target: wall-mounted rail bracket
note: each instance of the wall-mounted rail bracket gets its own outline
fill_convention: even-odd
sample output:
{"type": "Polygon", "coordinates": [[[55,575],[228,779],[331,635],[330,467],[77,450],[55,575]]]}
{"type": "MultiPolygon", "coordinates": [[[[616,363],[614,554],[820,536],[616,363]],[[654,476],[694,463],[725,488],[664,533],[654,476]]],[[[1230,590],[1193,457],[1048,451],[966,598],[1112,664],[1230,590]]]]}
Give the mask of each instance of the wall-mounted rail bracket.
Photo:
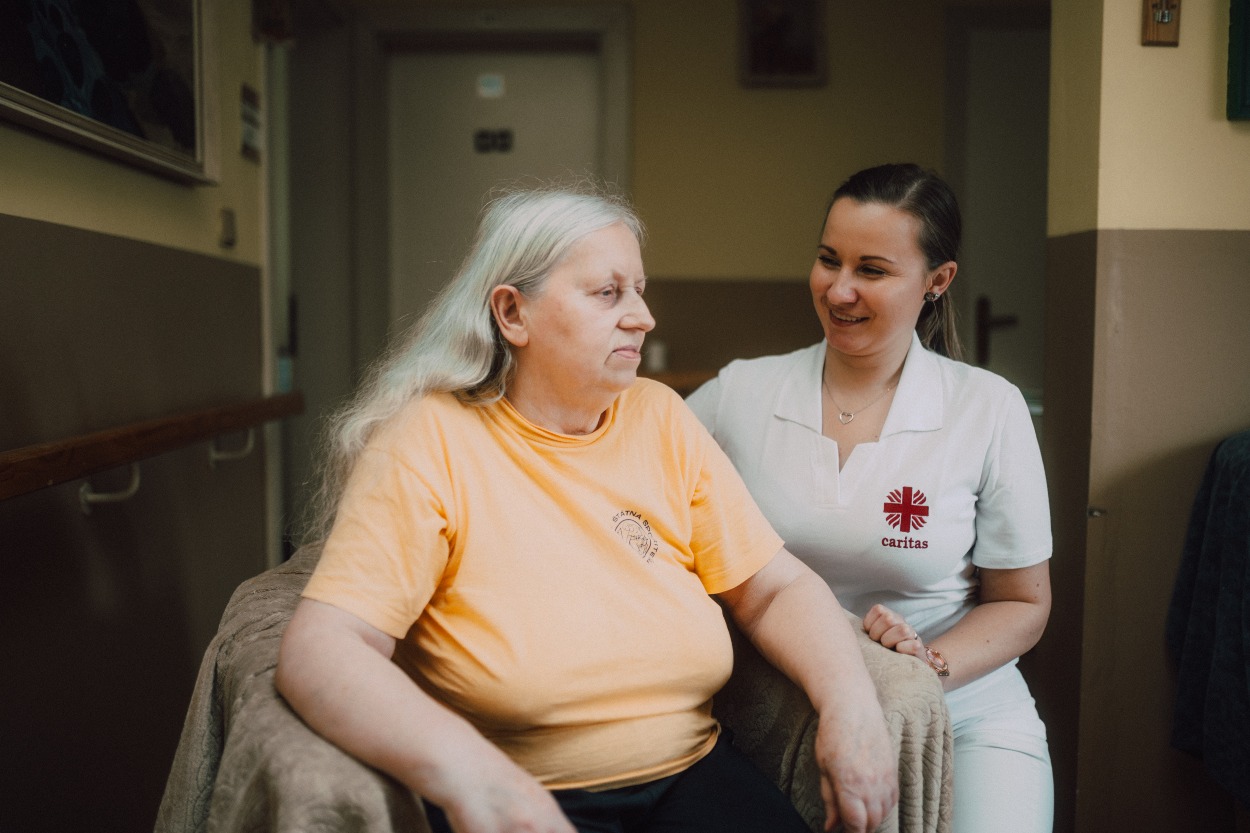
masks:
{"type": "Polygon", "coordinates": [[[209,467],[216,469],[217,463],[242,459],[248,456],[254,448],[255,442],[255,428],[248,428],[245,442],[242,448],[231,451],[223,451],[218,449],[216,437],[210,444],[209,453],[209,467]]]}
{"type": "Polygon", "coordinates": [[[90,515],[92,504],[121,502],[131,499],[137,492],[140,485],[140,469],[138,463],[130,463],[130,479],[128,485],[123,490],[112,492],[94,492],[89,482],[84,482],[79,489],[79,496],[80,506],[84,515],[90,515]]]}

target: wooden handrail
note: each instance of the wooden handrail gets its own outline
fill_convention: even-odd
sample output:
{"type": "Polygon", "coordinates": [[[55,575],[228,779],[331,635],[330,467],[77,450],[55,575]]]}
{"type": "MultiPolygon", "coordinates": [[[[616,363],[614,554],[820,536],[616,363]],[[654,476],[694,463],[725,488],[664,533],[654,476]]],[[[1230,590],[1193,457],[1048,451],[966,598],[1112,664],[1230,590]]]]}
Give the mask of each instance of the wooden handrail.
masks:
{"type": "Polygon", "coordinates": [[[0,500],[4,500],[154,456],[201,441],[248,428],[266,422],[302,413],[304,406],[302,393],[292,392],[239,403],[139,422],[54,442],[39,444],[0,453],[0,500]]]}

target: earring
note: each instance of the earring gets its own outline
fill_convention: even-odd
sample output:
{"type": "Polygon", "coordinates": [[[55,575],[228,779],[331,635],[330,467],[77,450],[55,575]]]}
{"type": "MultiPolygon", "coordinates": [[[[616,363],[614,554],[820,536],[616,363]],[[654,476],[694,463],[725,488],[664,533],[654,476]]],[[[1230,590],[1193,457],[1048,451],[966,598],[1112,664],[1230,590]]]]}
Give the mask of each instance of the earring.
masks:
{"type": "Polygon", "coordinates": [[[940,296],[940,293],[930,291],[925,293],[924,296],[925,301],[932,303],[936,302],[940,296]]]}

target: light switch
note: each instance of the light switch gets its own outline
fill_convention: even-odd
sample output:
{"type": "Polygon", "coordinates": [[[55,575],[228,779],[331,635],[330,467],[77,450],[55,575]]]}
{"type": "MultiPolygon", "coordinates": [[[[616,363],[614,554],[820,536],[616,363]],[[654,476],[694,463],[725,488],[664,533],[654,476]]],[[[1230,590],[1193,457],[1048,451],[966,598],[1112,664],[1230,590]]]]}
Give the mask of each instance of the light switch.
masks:
{"type": "Polygon", "coordinates": [[[1179,46],[1180,0],[1143,0],[1142,46],[1179,46]]]}
{"type": "Polygon", "coordinates": [[[220,214],[221,225],[219,243],[221,247],[226,249],[233,248],[237,243],[236,216],[234,210],[230,208],[222,208],[220,214]]]}

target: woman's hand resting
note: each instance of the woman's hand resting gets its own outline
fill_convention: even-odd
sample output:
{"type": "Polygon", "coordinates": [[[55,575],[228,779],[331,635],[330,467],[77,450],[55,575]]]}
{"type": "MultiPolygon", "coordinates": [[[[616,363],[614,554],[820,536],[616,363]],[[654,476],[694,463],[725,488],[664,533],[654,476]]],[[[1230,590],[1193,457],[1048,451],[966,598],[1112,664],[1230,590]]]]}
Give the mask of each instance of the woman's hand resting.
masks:
{"type": "Polygon", "coordinates": [[[872,607],[864,618],[863,626],[870,638],[887,648],[924,660],[925,646],[917,631],[900,615],[889,608],[879,604],[872,607]]]}
{"type": "Polygon", "coordinates": [[[508,760],[487,762],[461,781],[453,797],[445,799],[441,806],[455,833],[578,833],[560,809],[551,793],[529,774],[508,760]]]}
{"type": "Polygon", "coordinates": [[[818,724],[814,753],[821,774],[820,787],[826,810],[824,830],[832,830],[839,822],[846,833],[870,833],[885,821],[899,796],[897,767],[898,763],[878,711],[856,716],[848,710],[827,717],[822,714],[818,724]]]}

